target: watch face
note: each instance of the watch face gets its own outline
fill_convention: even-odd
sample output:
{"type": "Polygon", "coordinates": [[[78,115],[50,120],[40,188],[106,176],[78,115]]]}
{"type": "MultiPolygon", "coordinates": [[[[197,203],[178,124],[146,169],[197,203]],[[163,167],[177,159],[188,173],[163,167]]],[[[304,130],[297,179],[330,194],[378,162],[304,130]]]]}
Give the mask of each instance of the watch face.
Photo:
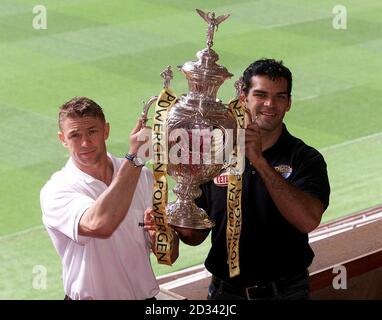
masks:
{"type": "Polygon", "coordinates": [[[144,166],[145,163],[144,162],[141,158],[137,157],[135,157],[134,160],[134,164],[137,166],[144,166]]]}

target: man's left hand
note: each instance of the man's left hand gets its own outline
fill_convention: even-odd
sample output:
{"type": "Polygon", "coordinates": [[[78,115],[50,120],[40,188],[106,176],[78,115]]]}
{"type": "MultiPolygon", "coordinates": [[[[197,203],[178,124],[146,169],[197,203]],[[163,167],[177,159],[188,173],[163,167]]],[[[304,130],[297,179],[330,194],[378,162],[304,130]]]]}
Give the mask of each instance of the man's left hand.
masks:
{"type": "Polygon", "coordinates": [[[148,232],[150,237],[152,249],[155,245],[156,231],[156,227],[154,222],[153,209],[151,208],[147,208],[144,213],[144,230],[148,232]]]}

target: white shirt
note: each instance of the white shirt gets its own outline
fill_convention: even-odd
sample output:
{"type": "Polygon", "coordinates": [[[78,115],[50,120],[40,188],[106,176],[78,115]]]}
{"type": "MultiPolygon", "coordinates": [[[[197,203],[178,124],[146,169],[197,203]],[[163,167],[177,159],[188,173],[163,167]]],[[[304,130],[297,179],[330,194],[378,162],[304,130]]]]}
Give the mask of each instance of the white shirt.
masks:
{"type": "MultiPolygon", "coordinates": [[[[65,167],[54,174],[41,190],[40,198],[43,215],[43,222],[46,227],[56,249],[61,258],[63,267],[63,281],[65,293],[72,299],[144,299],[153,297],[160,291],[150,263],[150,242],[148,234],[138,223],[143,222],[143,216],[145,209],[152,206],[152,195],[153,179],[150,171],[146,167],[142,169],[129,211],[123,220],[110,238],[104,239],[82,236],[78,234],[78,225],[82,215],[107,188],[107,185],[78,169],[70,158],[65,167]]],[[[114,166],[113,179],[114,179],[123,161],[108,154],[114,166]]]]}

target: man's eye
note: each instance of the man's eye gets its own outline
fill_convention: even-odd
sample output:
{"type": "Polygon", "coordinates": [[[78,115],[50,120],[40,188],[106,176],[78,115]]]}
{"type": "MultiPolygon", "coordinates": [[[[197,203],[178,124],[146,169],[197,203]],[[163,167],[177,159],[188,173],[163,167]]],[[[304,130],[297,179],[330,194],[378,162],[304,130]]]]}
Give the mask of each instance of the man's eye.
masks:
{"type": "Polygon", "coordinates": [[[257,93],[253,95],[256,97],[264,98],[266,95],[263,93],[257,93]]]}
{"type": "Polygon", "coordinates": [[[79,134],[73,134],[69,136],[70,139],[74,139],[79,137],[79,134]]]}
{"type": "Polygon", "coordinates": [[[98,131],[96,130],[90,130],[89,132],[91,135],[96,133],[98,131]]]}

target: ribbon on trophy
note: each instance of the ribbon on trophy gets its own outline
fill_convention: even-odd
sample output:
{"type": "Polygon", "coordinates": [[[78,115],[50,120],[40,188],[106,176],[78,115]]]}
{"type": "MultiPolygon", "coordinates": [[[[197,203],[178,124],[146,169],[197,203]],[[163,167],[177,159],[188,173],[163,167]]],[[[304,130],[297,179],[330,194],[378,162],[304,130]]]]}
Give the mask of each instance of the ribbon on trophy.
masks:
{"type": "Polygon", "coordinates": [[[241,231],[242,219],[241,197],[242,195],[242,174],[244,167],[244,154],[241,142],[243,138],[242,136],[244,127],[245,108],[240,99],[240,92],[241,80],[238,80],[235,84],[237,92],[236,98],[231,100],[228,105],[229,109],[235,118],[237,125],[237,140],[231,156],[230,163],[227,193],[227,219],[226,236],[229,272],[230,278],[234,277],[240,274],[239,259],[239,243],[241,231]],[[231,161],[233,157],[233,163],[231,161]]]}
{"type": "Polygon", "coordinates": [[[160,74],[164,79],[164,88],[160,93],[156,100],[156,104],[154,114],[152,137],[153,157],[153,169],[154,181],[153,204],[154,220],[156,227],[156,242],[154,252],[157,258],[158,263],[162,264],[171,265],[171,256],[174,233],[167,223],[166,208],[168,197],[167,173],[168,153],[167,132],[166,123],[169,109],[173,106],[176,101],[176,95],[169,87],[169,83],[172,77],[171,67],[170,66],[160,74]]]}

